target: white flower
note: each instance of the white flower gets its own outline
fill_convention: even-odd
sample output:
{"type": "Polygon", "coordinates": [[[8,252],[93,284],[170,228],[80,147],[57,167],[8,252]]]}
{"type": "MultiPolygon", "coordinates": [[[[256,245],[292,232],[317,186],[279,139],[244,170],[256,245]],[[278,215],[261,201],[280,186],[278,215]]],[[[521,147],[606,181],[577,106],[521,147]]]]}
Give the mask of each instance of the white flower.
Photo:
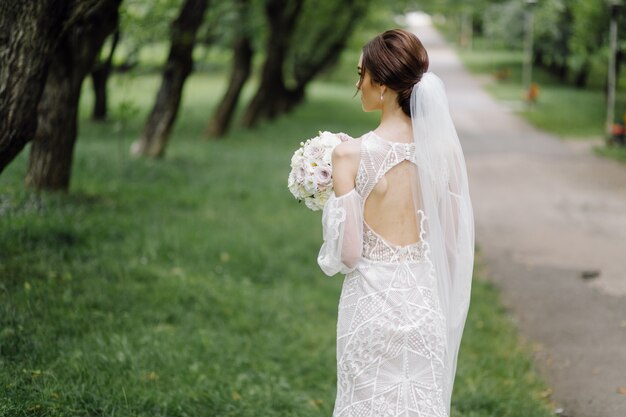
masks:
{"type": "Polygon", "coordinates": [[[311,210],[315,211],[319,210],[315,201],[313,198],[307,198],[303,201],[305,201],[305,205],[311,210]]]}
{"type": "Polygon", "coordinates": [[[298,198],[298,195],[300,195],[300,188],[299,184],[294,182],[295,183],[290,183],[289,182],[288,187],[294,198],[298,198]]]}
{"type": "Polygon", "coordinates": [[[295,175],[296,180],[301,183],[303,182],[307,175],[308,171],[304,164],[302,164],[296,167],[292,171],[295,175]]]}
{"type": "Polygon", "coordinates": [[[293,168],[301,164],[302,163],[303,155],[303,148],[299,148],[294,154],[291,159],[291,167],[293,168]]]}
{"type": "Polygon", "coordinates": [[[332,151],[334,148],[325,153],[323,157],[321,162],[329,167],[331,167],[332,161],[332,151]]]}
{"type": "Polygon", "coordinates": [[[330,196],[330,192],[323,192],[325,193],[320,193],[315,199],[319,208],[322,209],[328,200],[330,196]]]}
{"type": "Polygon", "coordinates": [[[315,177],[312,175],[307,175],[307,176],[304,180],[303,185],[305,190],[308,195],[314,195],[317,190],[317,183],[315,177]]]}
{"type": "Polygon", "coordinates": [[[314,141],[309,144],[309,146],[305,147],[303,155],[306,159],[311,160],[317,160],[322,159],[326,150],[324,145],[318,141],[314,141]]]}
{"type": "Polygon", "coordinates": [[[326,147],[333,147],[341,143],[341,139],[336,135],[330,132],[324,131],[325,132],[320,132],[320,134],[319,138],[322,145],[326,147]]]}

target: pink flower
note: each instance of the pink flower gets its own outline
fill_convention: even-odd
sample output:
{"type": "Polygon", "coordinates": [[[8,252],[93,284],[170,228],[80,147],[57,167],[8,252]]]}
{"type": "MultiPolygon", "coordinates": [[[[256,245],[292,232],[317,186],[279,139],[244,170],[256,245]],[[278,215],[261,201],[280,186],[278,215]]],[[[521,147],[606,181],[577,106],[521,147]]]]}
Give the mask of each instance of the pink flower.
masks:
{"type": "Polygon", "coordinates": [[[329,167],[318,165],[315,169],[315,177],[316,181],[319,186],[324,187],[328,186],[332,181],[331,170],[329,167]]]}

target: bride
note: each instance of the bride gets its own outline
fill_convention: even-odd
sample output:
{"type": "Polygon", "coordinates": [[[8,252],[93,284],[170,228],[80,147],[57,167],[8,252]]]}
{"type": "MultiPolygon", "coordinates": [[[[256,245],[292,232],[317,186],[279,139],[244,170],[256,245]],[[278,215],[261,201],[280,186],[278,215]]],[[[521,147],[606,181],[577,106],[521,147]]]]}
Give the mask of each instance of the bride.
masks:
{"type": "Polygon", "coordinates": [[[337,394],[333,417],[425,417],[449,416],[457,356],[469,305],[474,257],[474,223],[464,156],[449,112],[444,86],[440,79],[427,70],[429,62],[426,50],[415,35],[405,30],[390,30],[379,35],[365,45],[358,63],[359,79],[357,83],[364,111],[381,110],[381,120],[377,128],[357,139],[349,140],[337,146],[332,155],[334,193],[324,207],[322,220],[324,242],[319,252],[318,263],[326,275],[345,274],[339,305],[337,335],[337,394]]]}

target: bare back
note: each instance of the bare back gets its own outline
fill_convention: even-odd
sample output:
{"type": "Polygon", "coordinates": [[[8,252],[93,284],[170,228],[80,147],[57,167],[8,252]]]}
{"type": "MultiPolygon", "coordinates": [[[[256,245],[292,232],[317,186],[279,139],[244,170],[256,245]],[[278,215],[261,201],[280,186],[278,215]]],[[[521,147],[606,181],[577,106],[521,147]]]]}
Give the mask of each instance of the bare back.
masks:
{"type": "Polygon", "coordinates": [[[395,246],[404,246],[414,244],[420,240],[420,224],[415,212],[419,209],[414,201],[411,179],[416,177],[415,172],[417,168],[415,164],[414,145],[410,143],[391,142],[370,131],[362,140],[361,160],[357,176],[356,187],[365,200],[364,211],[364,219],[367,227],[388,243],[395,246]]]}

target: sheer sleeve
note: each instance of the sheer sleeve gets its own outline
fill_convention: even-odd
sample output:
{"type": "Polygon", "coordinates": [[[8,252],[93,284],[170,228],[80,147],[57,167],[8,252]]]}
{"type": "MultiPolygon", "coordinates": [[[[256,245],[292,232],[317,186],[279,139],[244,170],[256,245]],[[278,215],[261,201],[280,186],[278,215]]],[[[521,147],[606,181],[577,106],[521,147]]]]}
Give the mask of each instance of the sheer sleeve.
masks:
{"type": "Polygon", "coordinates": [[[323,235],[323,241],[317,260],[320,267],[326,275],[332,276],[340,272],[345,274],[354,270],[362,255],[363,235],[363,222],[362,199],[356,189],[352,189],[351,191],[338,197],[333,193],[325,205],[323,211],[322,219],[323,235]]]}

